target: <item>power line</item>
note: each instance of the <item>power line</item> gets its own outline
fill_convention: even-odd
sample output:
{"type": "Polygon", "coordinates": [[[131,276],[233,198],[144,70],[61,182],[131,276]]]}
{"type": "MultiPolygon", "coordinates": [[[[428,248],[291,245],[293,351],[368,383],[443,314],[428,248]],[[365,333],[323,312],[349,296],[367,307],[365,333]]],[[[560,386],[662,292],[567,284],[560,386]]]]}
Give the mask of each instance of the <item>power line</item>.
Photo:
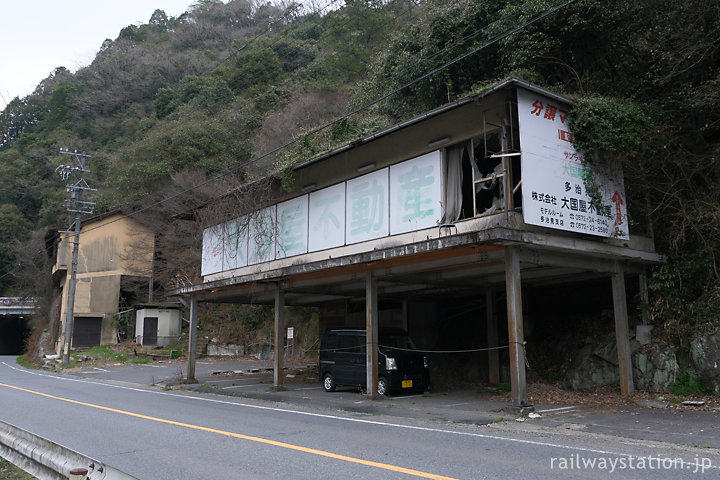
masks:
{"type": "MultiPolygon", "coordinates": [[[[516,33],[575,2],[577,0],[568,0],[563,3],[544,12],[508,31],[497,35],[488,41],[402,85],[366,104],[345,114],[338,118],[311,130],[307,133],[254,158],[243,162],[223,172],[167,197],[132,212],[123,215],[123,218],[132,217],[153,208],[185,195],[204,186],[219,180],[233,173],[242,168],[271,156],[297,143],[302,139],[320,132],[376,105],[410,87],[502,40],[516,33]]],[[[0,279],[10,274],[11,270],[0,276],[0,279]]],[[[89,228],[83,234],[100,227],[89,228]]],[[[120,220],[116,219],[108,223],[113,223],[120,220]]],[[[425,60],[419,60],[417,64],[425,60]]]]}
{"type": "Polygon", "coordinates": [[[388,98],[421,81],[508,37],[520,31],[530,25],[575,2],[577,0],[567,0],[566,2],[543,13],[504,33],[497,35],[490,40],[475,48],[445,63],[366,104],[338,118],[311,130],[303,136],[291,140],[284,144],[254,158],[241,163],[217,175],[168,197],[126,215],[131,216],[162,204],[227,176],[246,166],[262,160],[299,142],[301,138],[305,138],[320,132],[380,103],[388,98]]]}

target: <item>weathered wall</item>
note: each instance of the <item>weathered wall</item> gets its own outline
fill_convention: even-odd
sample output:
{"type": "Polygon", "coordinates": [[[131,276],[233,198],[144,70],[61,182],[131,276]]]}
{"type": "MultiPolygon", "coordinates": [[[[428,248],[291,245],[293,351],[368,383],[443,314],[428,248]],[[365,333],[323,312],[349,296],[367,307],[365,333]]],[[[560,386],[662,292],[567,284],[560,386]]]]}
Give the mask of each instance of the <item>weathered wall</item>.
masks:
{"type": "MultiPolygon", "coordinates": [[[[113,324],[114,316],[119,310],[121,280],[123,276],[150,277],[152,270],[154,251],[154,235],[135,221],[119,213],[82,224],[78,253],[77,278],[74,306],[74,313],[102,317],[101,343],[117,343],[117,331],[113,324]]],[[[64,333],[68,298],[67,286],[70,275],[71,256],[74,234],[63,233],[61,237],[55,268],[62,270],[66,269],[66,277],[60,280],[63,298],[60,318],[62,323],[60,331],[64,333]]],[[[58,348],[62,348],[62,342],[58,342],[58,348]]]]}

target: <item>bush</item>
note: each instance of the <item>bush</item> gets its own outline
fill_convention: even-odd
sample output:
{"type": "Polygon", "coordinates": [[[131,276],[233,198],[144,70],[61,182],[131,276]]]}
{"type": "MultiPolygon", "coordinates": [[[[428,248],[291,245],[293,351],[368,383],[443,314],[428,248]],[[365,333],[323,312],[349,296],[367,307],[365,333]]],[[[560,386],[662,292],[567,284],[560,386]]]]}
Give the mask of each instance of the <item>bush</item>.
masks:
{"type": "Polygon", "coordinates": [[[691,375],[688,371],[683,371],[678,377],[674,385],[670,386],[670,393],[678,395],[706,395],[710,393],[708,388],[703,384],[702,380],[691,375]]]}

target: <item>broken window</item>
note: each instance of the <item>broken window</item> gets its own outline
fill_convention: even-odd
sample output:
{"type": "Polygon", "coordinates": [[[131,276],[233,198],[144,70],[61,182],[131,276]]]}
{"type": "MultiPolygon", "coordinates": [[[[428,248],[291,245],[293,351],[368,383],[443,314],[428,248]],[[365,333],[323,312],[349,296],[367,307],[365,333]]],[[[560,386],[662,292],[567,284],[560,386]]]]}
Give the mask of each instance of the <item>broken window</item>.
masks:
{"type": "MultiPolygon", "coordinates": [[[[505,167],[502,160],[505,158],[514,178],[520,178],[520,158],[518,154],[507,155],[503,150],[502,129],[498,128],[483,135],[446,149],[445,156],[447,166],[446,177],[445,213],[441,223],[446,224],[462,219],[467,219],[503,211],[505,207],[505,167]]],[[[515,206],[520,206],[520,197],[519,186],[512,182],[515,206]]]]}
{"type": "Polygon", "coordinates": [[[472,170],[472,187],[474,215],[491,214],[504,209],[504,172],[502,158],[491,156],[495,153],[502,151],[500,130],[495,130],[481,137],[471,139],[473,156],[469,164],[472,170]]]}

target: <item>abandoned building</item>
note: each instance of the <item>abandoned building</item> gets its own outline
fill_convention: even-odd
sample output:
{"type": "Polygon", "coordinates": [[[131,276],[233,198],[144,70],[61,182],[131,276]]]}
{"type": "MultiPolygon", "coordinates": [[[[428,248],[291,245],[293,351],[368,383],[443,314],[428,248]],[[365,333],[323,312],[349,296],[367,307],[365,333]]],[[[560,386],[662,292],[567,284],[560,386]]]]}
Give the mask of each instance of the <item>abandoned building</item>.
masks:
{"type": "MultiPolygon", "coordinates": [[[[544,328],[537,313],[562,297],[543,299],[537,288],[568,289],[588,282],[611,302],[621,391],[633,391],[626,280],[642,286],[646,267],[662,261],[649,235],[628,221],[628,204],[620,166],[607,159],[589,163],[574,149],[569,123],[572,100],[514,77],[492,87],[296,165],[291,188],[273,183],[266,201],[204,230],[201,282],[172,292],[189,300],[191,330],[188,378],[194,378],[194,346],[199,301],[275,305],[275,345],[285,345],[284,305],[320,306],[320,333],[333,326],[367,329],[367,394],[376,394],[378,327],[401,327],[410,333],[419,348],[431,353],[440,351],[475,352],[461,367],[482,371],[481,378],[492,384],[509,381],[513,406],[527,406],[525,330],[544,328]]],[[[275,385],[282,384],[283,353],[280,347],[275,354],[275,385]]]]}
{"type": "MultiPolygon", "coordinates": [[[[137,221],[119,211],[114,211],[82,220],[78,248],[78,257],[73,315],[73,326],[71,347],[76,348],[118,343],[120,337],[129,333],[119,331],[117,317],[136,302],[147,301],[150,293],[154,252],[154,234],[137,221]]],[[[52,273],[57,292],[57,306],[51,324],[51,328],[57,354],[61,352],[64,344],[65,325],[68,308],[68,287],[70,279],[74,233],[69,231],[51,230],[46,239],[49,253],[54,260],[52,273]]]]}

